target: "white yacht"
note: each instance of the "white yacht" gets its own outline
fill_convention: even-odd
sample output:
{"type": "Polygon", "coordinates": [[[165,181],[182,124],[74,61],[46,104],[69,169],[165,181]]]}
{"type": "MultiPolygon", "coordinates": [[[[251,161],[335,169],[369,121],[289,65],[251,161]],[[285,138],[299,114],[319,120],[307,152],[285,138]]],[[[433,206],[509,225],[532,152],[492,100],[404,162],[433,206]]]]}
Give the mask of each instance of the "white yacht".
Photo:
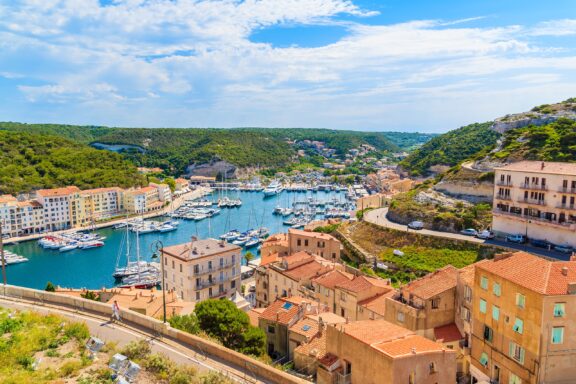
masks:
{"type": "Polygon", "coordinates": [[[273,180],[263,191],[265,197],[272,196],[279,194],[283,189],[282,184],[277,180],[273,180]]]}

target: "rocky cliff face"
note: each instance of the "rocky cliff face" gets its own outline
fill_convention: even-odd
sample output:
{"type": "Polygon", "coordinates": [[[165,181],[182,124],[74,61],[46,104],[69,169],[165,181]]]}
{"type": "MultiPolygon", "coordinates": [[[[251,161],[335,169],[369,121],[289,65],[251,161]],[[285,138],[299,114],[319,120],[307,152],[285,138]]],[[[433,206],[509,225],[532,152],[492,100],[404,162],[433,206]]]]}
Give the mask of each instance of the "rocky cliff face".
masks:
{"type": "Polygon", "coordinates": [[[198,176],[217,177],[219,174],[223,176],[227,179],[231,179],[235,177],[236,167],[228,162],[220,160],[214,160],[209,163],[199,164],[192,164],[187,167],[187,176],[198,176]]]}
{"type": "Polygon", "coordinates": [[[507,115],[503,117],[496,119],[492,125],[491,129],[502,134],[512,129],[522,128],[530,125],[539,126],[549,124],[561,118],[567,118],[572,120],[576,120],[576,110],[573,103],[562,103],[548,106],[535,107],[532,111],[522,113],[507,115]]]}

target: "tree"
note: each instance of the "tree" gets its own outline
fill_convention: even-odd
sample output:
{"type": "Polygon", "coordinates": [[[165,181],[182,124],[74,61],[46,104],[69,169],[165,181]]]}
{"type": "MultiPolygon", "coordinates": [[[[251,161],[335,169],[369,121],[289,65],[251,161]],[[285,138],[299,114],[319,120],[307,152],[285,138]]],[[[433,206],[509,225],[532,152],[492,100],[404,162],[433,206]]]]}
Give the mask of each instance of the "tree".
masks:
{"type": "Polygon", "coordinates": [[[164,178],[163,182],[169,186],[172,193],[175,191],[176,187],[175,179],[171,177],[167,177],[165,178],[164,178]]]}
{"type": "Polygon", "coordinates": [[[266,336],[263,330],[259,328],[251,326],[242,335],[243,340],[243,344],[239,351],[240,352],[249,355],[257,356],[261,356],[265,354],[266,350],[265,351],[266,336]]]}
{"type": "Polygon", "coordinates": [[[192,334],[196,334],[200,332],[200,329],[196,315],[193,313],[186,315],[180,315],[172,316],[169,320],[170,326],[192,334]]]}
{"type": "Polygon", "coordinates": [[[249,251],[248,250],[244,256],[245,259],[247,264],[251,261],[254,260],[255,256],[252,252],[249,251]]]}
{"type": "Polygon", "coordinates": [[[46,287],[45,286],[45,291],[50,292],[55,292],[55,287],[52,282],[48,281],[46,287]]]}

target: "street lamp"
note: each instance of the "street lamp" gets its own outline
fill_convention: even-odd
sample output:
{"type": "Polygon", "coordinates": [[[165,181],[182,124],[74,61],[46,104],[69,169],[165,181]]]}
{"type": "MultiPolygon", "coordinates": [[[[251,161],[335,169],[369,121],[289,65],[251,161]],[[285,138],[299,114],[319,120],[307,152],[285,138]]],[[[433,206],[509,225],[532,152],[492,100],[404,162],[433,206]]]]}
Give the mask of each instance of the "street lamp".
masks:
{"type": "Polygon", "coordinates": [[[151,245],[152,251],[153,252],[152,256],[152,260],[159,259],[161,265],[162,281],[162,288],[163,310],[163,322],[166,323],[166,293],[164,265],[163,255],[163,251],[164,245],[162,241],[158,240],[154,240],[151,245]]]}

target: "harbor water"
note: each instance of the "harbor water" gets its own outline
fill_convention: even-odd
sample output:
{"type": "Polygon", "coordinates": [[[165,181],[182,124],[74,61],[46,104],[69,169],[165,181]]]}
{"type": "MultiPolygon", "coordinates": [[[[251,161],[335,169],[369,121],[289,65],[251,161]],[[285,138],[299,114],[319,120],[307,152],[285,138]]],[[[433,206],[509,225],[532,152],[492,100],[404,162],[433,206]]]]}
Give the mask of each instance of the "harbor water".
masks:
{"type": "MultiPolygon", "coordinates": [[[[62,287],[95,289],[113,286],[115,282],[112,275],[119,259],[122,266],[126,263],[124,240],[126,233],[124,229],[105,228],[96,232],[106,237],[105,246],[86,250],[76,250],[65,252],[41,248],[35,240],[5,247],[6,249],[29,259],[29,262],[7,266],[7,279],[9,284],[39,289],[43,289],[48,281],[62,287]]],[[[295,202],[301,202],[311,198],[320,201],[326,201],[335,197],[341,201],[345,200],[344,192],[284,192],[266,199],[261,192],[230,192],[230,197],[239,197],[243,203],[239,208],[223,208],[220,214],[208,219],[197,221],[179,219],[180,225],[176,231],[161,233],[157,232],[140,235],[140,253],[142,260],[151,261],[152,252],[151,245],[156,240],[160,240],[167,246],[188,242],[193,235],[202,238],[212,237],[217,238],[227,231],[235,229],[242,231],[261,226],[269,228],[271,233],[286,232],[289,227],[282,224],[286,218],[272,214],[276,206],[290,206],[295,202]]],[[[135,234],[130,232],[131,256],[136,257],[135,234]]],[[[251,252],[257,254],[257,249],[252,247],[251,252]]],[[[208,199],[217,199],[209,194],[208,199]]],[[[161,220],[168,218],[157,218],[161,220]]]]}

